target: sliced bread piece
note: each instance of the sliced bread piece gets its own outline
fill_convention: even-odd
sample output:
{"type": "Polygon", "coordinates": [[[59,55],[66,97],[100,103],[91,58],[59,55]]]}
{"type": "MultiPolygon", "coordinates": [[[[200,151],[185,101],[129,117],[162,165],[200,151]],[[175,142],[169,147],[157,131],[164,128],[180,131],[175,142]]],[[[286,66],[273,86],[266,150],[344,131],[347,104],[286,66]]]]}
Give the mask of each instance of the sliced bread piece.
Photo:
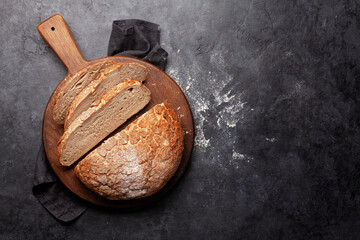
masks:
{"type": "Polygon", "coordinates": [[[110,133],[112,132],[121,125],[129,118],[143,108],[150,100],[150,91],[140,82],[136,80],[128,80],[117,85],[107,92],[87,110],[82,113],[65,131],[58,144],[58,152],[60,156],[60,163],[65,166],[69,166],[76,161],[106,137],[110,133]]]}
{"type": "Polygon", "coordinates": [[[142,64],[125,62],[123,63],[118,63],[110,66],[102,70],[94,81],[92,82],[77,95],[68,109],[65,120],[64,129],[66,129],[81,113],[89,108],[94,101],[95,101],[106,92],[110,90],[111,88],[124,81],[130,79],[135,79],[141,82],[145,81],[148,73],[148,69],[144,66],[142,64]]]}
{"type": "Polygon", "coordinates": [[[53,118],[57,124],[63,124],[66,116],[67,111],[72,102],[77,95],[92,81],[96,78],[101,70],[117,62],[113,61],[103,61],[91,65],[83,69],[78,72],[72,77],[65,82],[61,90],[56,94],[55,99],[55,103],[54,107],[53,118]]]}
{"type": "Polygon", "coordinates": [[[78,178],[89,188],[101,196],[113,200],[126,200],[140,198],[149,196],[157,192],[169,181],[176,171],[181,161],[182,154],[184,147],[183,132],[177,116],[174,110],[165,102],[154,107],[130,124],[122,131],[120,131],[106,140],[79,162],[75,168],[75,172],[78,178]]]}

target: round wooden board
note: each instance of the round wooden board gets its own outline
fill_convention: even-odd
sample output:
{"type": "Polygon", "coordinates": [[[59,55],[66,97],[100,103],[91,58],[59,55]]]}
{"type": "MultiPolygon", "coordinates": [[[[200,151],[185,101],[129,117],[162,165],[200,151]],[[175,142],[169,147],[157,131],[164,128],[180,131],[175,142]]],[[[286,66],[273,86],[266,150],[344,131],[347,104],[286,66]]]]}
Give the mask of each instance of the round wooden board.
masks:
{"type": "Polygon", "coordinates": [[[140,199],[118,201],[108,200],[98,195],[89,189],[75,176],[74,169],[75,163],[70,167],[65,167],[60,164],[57,152],[57,144],[63,133],[63,125],[59,125],[54,122],[52,116],[53,114],[54,100],[56,93],[60,91],[65,81],[72,76],[71,72],[59,83],[49,100],[44,114],[43,125],[43,142],[46,154],[50,164],[55,173],[67,188],[71,190],[74,194],[87,201],[99,206],[114,208],[129,208],[142,206],[151,202],[162,196],[173,187],[183,173],[189,161],[194,141],[194,128],[192,112],[184,94],[176,83],[164,72],[150,63],[130,57],[106,57],[87,62],[86,65],[105,60],[111,60],[119,62],[136,62],[145,65],[149,70],[149,75],[147,79],[144,83],[151,91],[151,101],[145,108],[119,128],[122,129],[139,116],[157,104],[164,102],[169,103],[178,114],[184,133],[184,150],[181,163],[177,171],[170,181],[157,193],[149,197],[140,199]]]}

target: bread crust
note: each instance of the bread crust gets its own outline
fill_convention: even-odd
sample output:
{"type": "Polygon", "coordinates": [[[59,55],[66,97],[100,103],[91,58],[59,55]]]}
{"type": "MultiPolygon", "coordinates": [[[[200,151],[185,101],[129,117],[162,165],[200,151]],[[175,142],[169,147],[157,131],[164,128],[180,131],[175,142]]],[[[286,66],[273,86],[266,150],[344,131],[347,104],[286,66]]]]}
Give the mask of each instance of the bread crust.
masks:
{"type": "MultiPolygon", "coordinates": [[[[122,91],[132,86],[141,86],[146,93],[149,98],[148,101],[150,100],[150,91],[140,82],[136,80],[129,80],[119,84],[111,89],[111,90],[107,92],[99,99],[87,110],[82,113],[64,132],[58,143],[58,152],[60,159],[60,163],[64,166],[69,166],[75,162],[78,158],[70,161],[64,157],[64,150],[67,145],[72,145],[68,142],[73,133],[75,135],[77,130],[81,129],[89,118],[98,111],[102,109],[106,104],[118,94],[122,91]]],[[[84,154],[94,146],[97,144],[97,143],[83,153],[84,154]]]]}
{"type": "Polygon", "coordinates": [[[76,176],[89,188],[101,196],[113,200],[125,200],[141,198],[149,196],[160,190],[172,177],[180,164],[184,147],[184,142],[182,129],[175,111],[166,103],[162,103],[157,105],[129,125],[122,131],[118,132],[114,135],[106,140],[79,162],[75,168],[76,176]]]}
{"type": "MultiPolygon", "coordinates": [[[[64,129],[67,129],[70,124],[71,124],[70,119],[73,121],[76,119],[72,119],[75,111],[79,106],[81,104],[96,91],[98,87],[102,84],[107,75],[108,75],[122,67],[128,67],[126,66],[142,68],[142,70],[146,72],[144,79],[135,79],[140,81],[140,82],[144,81],[146,77],[148,74],[148,69],[144,66],[138,63],[124,62],[121,63],[116,63],[105,68],[99,73],[95,80],[94,80],[83,89],[75,98],[72,102],[67,111],[64,123],[64,129]]],[[[129,76],[127,79],[133,79],[135,78],[129,76]]]]}
{"type": "MultiPolygon", "coordinates": [[[[87,86],[90,82],[82,85],[80,85],[80,89],[77,83],[81,80],[83,76],[92,71],[92,70],[99,71],[104,66],[109,66],[116,63],[115,61],[111,61],[107,60],[101,62],[95,63],[89,66],[84,68],[79,71],[73,76],[66,81],[64,83],[61,90],[55,95],[54,103],[54,107],[53,118],[55,122],[59,124],[63,124],[66,116],[67,110],[67,109],[70,105],[73,99],[71,99],[67,101],[66,99],[62,99],[66,93],[70,92],[74,87],[75,86],[79,88],[73,90],[74,92],[74,98],[81,90],[87,86]],[[61,105],[64,104],[64,101],[69,102],[67,107],[66,105],[65,110],[63,110],[61,105]],[[98,70],[94,69],[99,68],[98,70]]],[[[93,74],[97,75],[97,73],[96,72],[93,74]]]]}

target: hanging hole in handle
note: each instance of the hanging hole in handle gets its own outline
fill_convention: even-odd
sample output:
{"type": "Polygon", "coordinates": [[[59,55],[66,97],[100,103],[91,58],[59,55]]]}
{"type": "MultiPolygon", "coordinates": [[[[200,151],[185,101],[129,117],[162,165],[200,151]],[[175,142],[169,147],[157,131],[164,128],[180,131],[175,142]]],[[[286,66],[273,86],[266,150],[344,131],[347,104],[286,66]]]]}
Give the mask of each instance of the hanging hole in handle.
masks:
{"type": "Polygon", "coordinates": [[[54,31],[56,29],[53,27],[51,27],[51,30],[54,31]]]}

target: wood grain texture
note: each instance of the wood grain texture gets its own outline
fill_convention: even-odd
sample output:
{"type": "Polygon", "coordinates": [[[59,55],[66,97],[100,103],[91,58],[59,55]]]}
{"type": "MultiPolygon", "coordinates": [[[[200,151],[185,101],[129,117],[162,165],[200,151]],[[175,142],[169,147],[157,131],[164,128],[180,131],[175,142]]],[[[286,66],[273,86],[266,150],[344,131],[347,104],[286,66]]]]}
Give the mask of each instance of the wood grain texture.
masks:
{"type": "Polygon", "coordinates": [[[57,86],[49,100],[44,114],[42,131],[44,148],[50,164],[55,173],[68,189],[78,196],[87,201],[99,206],[115,208],[126,208],[137,207],[148,204],[162,196],[174,186],[184,172],[190,158],[194,140],[194,128],[192,112],[184,94],[176,83],[164,72],[155,66],[147,62],[135,58],[127,57],[105,57],[90,61],[85,61],[82,56],[65,24],[60,15],[55,15],[39,25],[38,28],[44,38],[54,50],[58,56],[68,68],[68,74],[57,86]],[[63,125],[59,125],[52,120],[55,96],[62,88],[63,84],[80,69],[94,63],[106,60],[111,60],[119,62],[136,62],[145,65],[149,70],[149,75],[144,84],[150,89],[152,98],[150,102],[145,108],[122,125],[119,129],[123,129],[131,122],[157,104],[164,102],[168,102],[174,109],[178,115],[184,132],[184,150],[181,163],[176,173],[166,185],[157,193],[149,197],[141,199],[124,201],[112,201],[101,197],[86,187],[75,175],[74,168],[76,164],[74,164],[70,167],[65,167],[60,164],[59,157],[57,153],[57,144],[63,133],[63,125]],[[55,26],[55,30],[66,28],[68,31],[62,31],[55,39],[52,35],[50,38],[46,33],[49,28],[51,32],[51,26],[55,26]],[[65,42],[61,43],[63,33],[65,36],[65,42]],[[53,23],[56,18],[57,25],[50,24],[46,21],[53,23]],[[70,60],[73,58],[78,60],[70,60]],[[81,66],[80,68],[77,63],[81,66]]]}
{"type": "Polygon", "coordinates": [[[74,40],[62,16],[58,14],[56,14],[38,25],[38,30],[41,35],[51,47],[56,54],[63,63],[67,67],[69,74],[73,75],[79,70],[83,68],[89,64],[83,57],[74,40]]]}

